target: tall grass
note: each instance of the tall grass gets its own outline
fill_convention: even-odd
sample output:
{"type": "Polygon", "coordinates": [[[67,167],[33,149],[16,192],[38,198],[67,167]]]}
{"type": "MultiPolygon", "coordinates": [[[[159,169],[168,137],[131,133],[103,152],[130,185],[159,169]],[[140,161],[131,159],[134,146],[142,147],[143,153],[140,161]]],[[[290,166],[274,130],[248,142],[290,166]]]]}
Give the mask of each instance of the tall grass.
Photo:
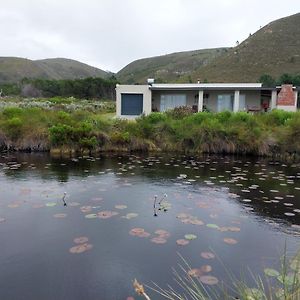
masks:
{"type": "Polygon", "coordinates": [[[176,285],[175,288],[170,285],[164,288],[155,283],[147,287],[158,294],[165,299],[174,300],[184,300],[188,299],[195,300],[217,300],[221,299],[225,300],[229,299],[252,300],[300,300],[300,251],[291,259],[287,258],[286,251],[280,260],[281,267],[279,272],[272,269],[265,269],[266,275],[263,277],[258,275],[254,275],[249,269],[248,272],[254,283],[250,286],[244,278],[240,279],[236,277],[225,267],[225,269],[229,279],[229,283],[219,282],[218,285],[210,286],[203,284],[199,278],[192,276],[190,272],[191,268],[184,258],[180,255],[182,262],[177,269],[173,269],[174,280],[176,285]]]}
{"type": "MultiPolygon", "coordinates": [[[[57,106],[52,109],[37,107],[8,107],[0,111],[0,146],[15,150],[48,150],[67,147],[77,151],[87,150],[92,151],[170,151],[185,152],[197,154],[204,153],[220,153],[275,156],[287,156],[300,157],[300,112],[293,113],[276,110],[265,114],[248,114],[244,112],[236,113],[227,112],[217,113],[192,113],[192,111],[180,108],[164,113],[153,113],[148,116],[142,116],[134,121],[122,120],[113,117],[110,106],[105,110],[93,110],[81,108],[70,110],[65,107],[57,106]]],[[[62,103],[66,101],[55,99],[54,103],[62,103]]]]}

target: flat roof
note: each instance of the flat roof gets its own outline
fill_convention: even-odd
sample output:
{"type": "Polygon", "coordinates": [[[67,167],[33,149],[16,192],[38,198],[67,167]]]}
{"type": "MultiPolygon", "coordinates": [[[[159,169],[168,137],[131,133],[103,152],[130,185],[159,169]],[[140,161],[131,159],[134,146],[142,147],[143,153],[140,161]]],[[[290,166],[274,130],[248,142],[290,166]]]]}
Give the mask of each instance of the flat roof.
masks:
{"type": "Polygon", "coordinates": [[[241,90],[246,89],[258,89],[262,88],[262,83],[201,83],[197,84],[153,84],[148,87],[152,90],[199,90],[206,89],[204,90],[217,89],[222,89],[226,90],[228,89],[232,90],[237,89],[241,90]]]}

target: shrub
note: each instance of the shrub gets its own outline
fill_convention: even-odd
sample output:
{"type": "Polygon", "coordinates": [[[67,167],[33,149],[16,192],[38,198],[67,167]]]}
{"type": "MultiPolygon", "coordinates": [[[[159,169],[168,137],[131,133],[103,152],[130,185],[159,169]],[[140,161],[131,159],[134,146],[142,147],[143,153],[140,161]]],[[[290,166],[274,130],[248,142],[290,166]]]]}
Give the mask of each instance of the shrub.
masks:
{"type": "Polygon", "coordinates": [[[113,144],[123,146],[129,143],[130,141],[130,136],[128,132],[113,132],[111,135],[111,141],[113,144]]]}
{"type": "Polygon", "coordinates": [[[21,131],[23,124],[23,123],[21,119],[17,117],[13,117],[5,122],[5,126],[8,136],[14,140],[18,139],[21,135],[21,131]]]}
{"type": "Polygon", "coordinates": [[[22,116],[23,110],[21,108],[13,107],[8,107],[3,110],[3,115],[8,118],[19,117],[21,114],[22,116]]]}
{"type": "Polygon", "coordinates": [[[95,136],[89,138],[88,137],[82,138],[79,140],[79,144],[80,148],[91,150],[95,148],[97,145],[97,140],[95,136]]]}
{"type": "Polygon", "coordinates": [[[51,143],[56,146],[63,145],[68,143],[72,140],[73,128],[67,125],[63,124],[59,124],[52,126],[49,130],[51,143]]]}
{"type": "Polygon", "coordinates": [[[185,106],[181,106],[179,107],[175,107],[174,109],[170,110],[167,111],[166,114],[171,117],[175,119],[183,119],[183,118],[188,116],[194,113],[193,109],[190,107],[185,106]]]}

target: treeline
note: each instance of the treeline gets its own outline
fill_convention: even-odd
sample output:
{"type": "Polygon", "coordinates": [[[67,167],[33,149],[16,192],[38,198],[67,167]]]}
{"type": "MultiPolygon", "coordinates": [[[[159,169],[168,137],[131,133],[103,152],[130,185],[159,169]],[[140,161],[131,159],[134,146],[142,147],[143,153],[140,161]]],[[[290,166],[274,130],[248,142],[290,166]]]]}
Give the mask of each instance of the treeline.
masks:
{"type": "Polygon", "coordinates": [[[24,78],[21,82],[12,84],[0,84],[0,90],[2,90],[2,96],[14,95],[26,97],[54,97],[58,96],[65,97],[70,97],[90,99],[115,99],[115,88],[117,81],[115,77],[108,78],[110,79],[96,78],[90,78],[71,80],[58,80],[36,79],[32,79],[24,78]]]}
{"type": "Polygon", "coordinates": [[[273,87],[284,84],[292,84],[295,86],[300,86],[300,74],[298,75],[293,75],[285,73],[286,74],[283,74],[278,78],[277,79],[268,74],[265,74],[261,76],[257,81],[262,83],[264,87],[273,87]]]}

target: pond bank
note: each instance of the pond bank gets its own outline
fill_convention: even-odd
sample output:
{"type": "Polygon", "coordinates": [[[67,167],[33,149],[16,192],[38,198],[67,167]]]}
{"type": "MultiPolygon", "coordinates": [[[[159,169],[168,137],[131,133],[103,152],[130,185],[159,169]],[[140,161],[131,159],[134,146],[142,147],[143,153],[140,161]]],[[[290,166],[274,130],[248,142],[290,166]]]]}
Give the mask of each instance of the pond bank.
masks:
{"type": "Polygon", "coordinates": [[[293,113],[281,111],[273,111],[269,113],[252,115],[244,112],[236,113],[224,112],[215,114],[204,112],[195,114],[184,108],[179,108],[163,113],[153,113],[148,116],[143,116],[134,121],[130,121],[113,118],[111,114],[100,111],[92,111],[80,109],[74,111],[54,110],[47,110],[40,108],[5,108],[0,114],[0,149],[11,151],[23,151],[32,152],[49,151],[53,153],[67,153],[132,152],[167,152],[198,154],[206,153],[213,154],[229,154],[263,156],[300,161],[300,112],[293,113]]]}

